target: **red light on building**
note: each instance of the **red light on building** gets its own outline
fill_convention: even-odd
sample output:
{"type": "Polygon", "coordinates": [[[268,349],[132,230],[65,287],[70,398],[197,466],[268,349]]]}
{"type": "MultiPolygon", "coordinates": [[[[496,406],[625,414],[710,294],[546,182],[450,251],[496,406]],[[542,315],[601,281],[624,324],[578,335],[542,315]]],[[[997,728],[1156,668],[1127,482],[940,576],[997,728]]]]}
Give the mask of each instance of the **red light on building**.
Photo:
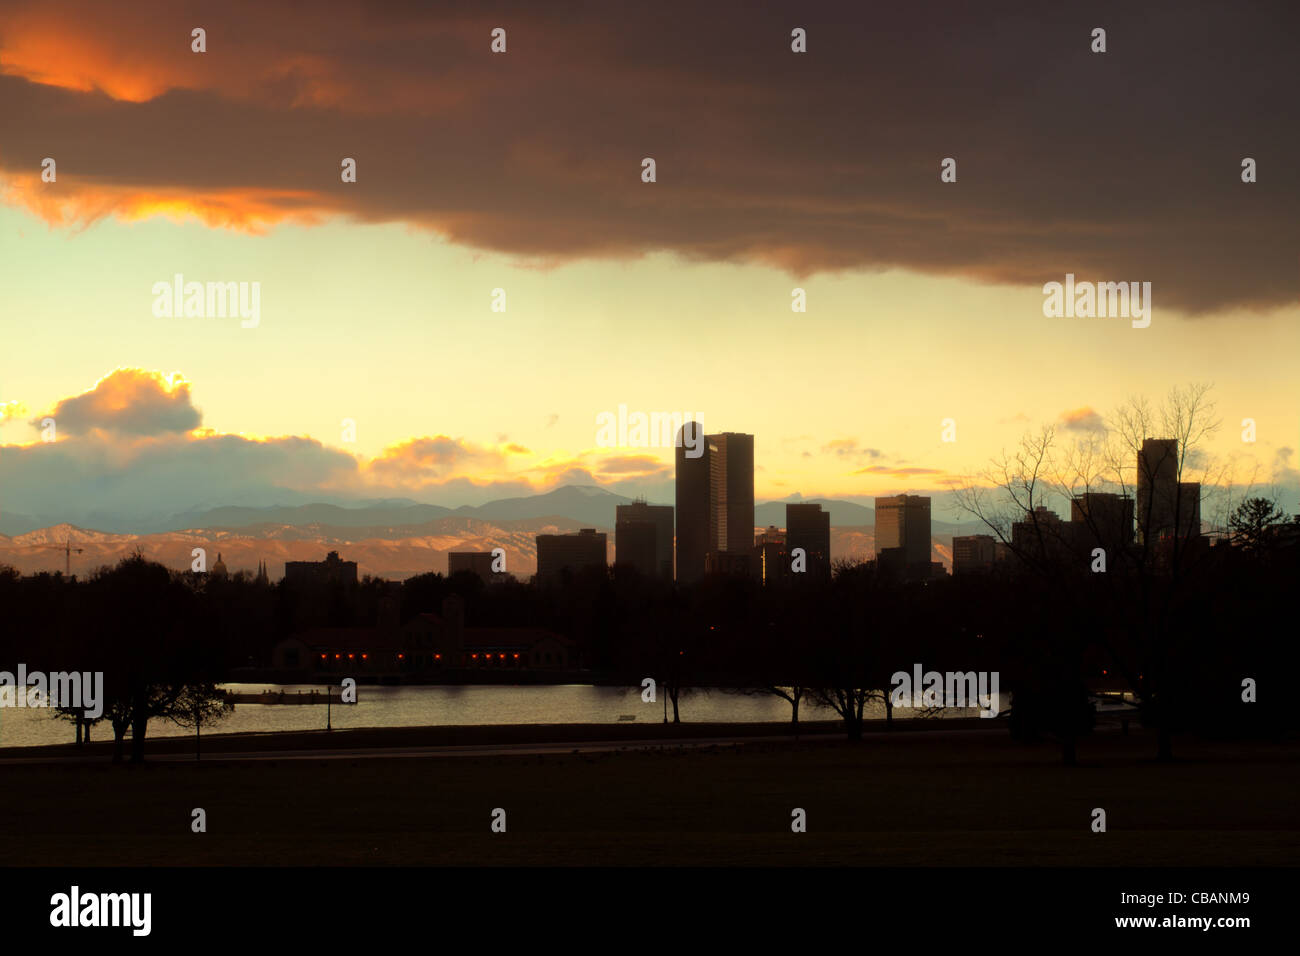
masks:
{"type": "Polygon", "coordinates": [[[475,653],[471,655],[473,659],[477,659],[478,657],[477,653],[475,653]]]}
{"type": "Polygon", "coordinates": [[[334,656],[335,659],[340,659],[341,654],[336,653],[334,656]]]}
{"type": "Polygon", "coordinates": [[[348,657],[349,659],[353,659],[355,658],[355,654],[351,653],[349,653],[348,657]]]}
{"type": "Polygon", "coordinates": [[[500,653],[498,658],[504,660],[506,655],[504,653],[500,653]]]}
{"type": "Polygon", "coordinates": [[[514,656],[513,654],[514,659],[518,659],[520,655],[518,653],[514,653],[514,656]]]}
{"type": "Polygon", "coordinates": [[[323,653],[320,656],[321,659],[326,659],[327,657],[327,655],[323,653]]]}
{"type": "Polygon", "coordinates": [[[404,659],[404,654],[399,653],[398,658],[400,659],[398,660],[404,659]]]}
{"type": "Polygon", "coordinates": [[[363,653],[362,655],[362,659],[364,660],[368,659],[368,654],[363,653]]]}
{"type": "Polygon", "coordinates": [[[435,658],[436,660],[440,660],[441,658],[441,654],[435,654],[435,658]]]}

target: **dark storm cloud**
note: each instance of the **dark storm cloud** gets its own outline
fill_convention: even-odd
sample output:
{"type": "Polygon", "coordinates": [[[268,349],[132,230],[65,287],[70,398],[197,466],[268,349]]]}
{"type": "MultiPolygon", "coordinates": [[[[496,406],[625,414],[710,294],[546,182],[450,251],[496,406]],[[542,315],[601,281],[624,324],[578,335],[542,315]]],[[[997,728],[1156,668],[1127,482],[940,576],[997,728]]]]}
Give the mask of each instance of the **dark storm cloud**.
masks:
{"type": "Polygon", "coordinates": [[[1036,286],[1074,272],[1083,281],[1152,281],[1154,303],[1198,313],[1296,302],[1299,200],[1293,5],[1180,3],[1049,5],[1040,2],[868,4],[503,4],[491,8],[325,3],[307,6],[236,2],[215,7],[141,3],[126,9],[87,4],[10,4],[0,18],[0,172],[10,180],[10,196],[57,222],[146,208],[151,196],[188,197],[209,223],[251,227],[290,217],[406,221],[467,245],[547,262],[673,251],[690,260],[768,263],[801,275],[828,270],[902,269],[1036,286]],[[32,180],[45,155],[59,160],[58,193],[32,180]],[[189,52],[189,29],[204,22],[209,53],[189,52]],[[358,184],[339,182],[339,161],[347,155],[358,161],[358,184]],[[1239,165],[1247,155],[1259,163],[1259,182],[1242,184],[1239,165]],[[489,53],[490,29],[508,30],[508,53],[489,53]],[[790,29],[807,29],[808,53],[790,52],[790,29]],[[957,183],[940,183],[940,160],[957,159],[957,183]],[[1090,32],[1105,27],[1109,52],[1091,53],[1090,32]],[[642,157],[656,159],[658,182],[640,182],[642,157]]]}

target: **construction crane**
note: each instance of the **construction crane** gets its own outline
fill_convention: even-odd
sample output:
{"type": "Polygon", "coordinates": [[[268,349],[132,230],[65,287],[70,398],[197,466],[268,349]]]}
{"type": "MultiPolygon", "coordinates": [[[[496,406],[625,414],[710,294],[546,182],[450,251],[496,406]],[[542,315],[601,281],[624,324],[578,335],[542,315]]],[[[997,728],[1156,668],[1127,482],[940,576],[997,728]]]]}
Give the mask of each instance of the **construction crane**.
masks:
{"type": "Polygon", "coordinates": [[[70,556],[74,551],[79,554],[84,552],[85,549],[78,547],[74,548],[71,544],[70,537],[64,545],[47,545],[39,546],[45,548],[54,548],[65,551],[65,577],[71,577],[70,570],[70,556]]]}

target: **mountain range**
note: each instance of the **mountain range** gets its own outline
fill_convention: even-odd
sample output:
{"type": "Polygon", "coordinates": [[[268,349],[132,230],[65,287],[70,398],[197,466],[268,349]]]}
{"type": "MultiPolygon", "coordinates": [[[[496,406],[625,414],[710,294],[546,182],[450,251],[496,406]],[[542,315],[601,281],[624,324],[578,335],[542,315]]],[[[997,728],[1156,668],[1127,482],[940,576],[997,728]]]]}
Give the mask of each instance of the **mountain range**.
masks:
{"type": "MultiPolygon", "coordinates": [[[[397,579],[431,571],[446,572],[448,551],[506,549],[508,571],[524,578],[536,571],[535,535],[592,527],[609,532],[608,557],[613,561],[615,507],[633,500],[594,486],[568,485],[544,494],[496,500],[482,505],[451,508],[404,499],[381,499],[348,506],[325,502],[258,507],[224,506],[190,511],[157,521],[155,528],[92,530],[65,522],[31,528],[22,516],[0,515],[0,561],[27,573],[58,570],[69,557],[73,572],[81,575],[139,549],[154,560],[179,569],[189,567],[193,548],[206,548],[209,566],[221,555],[230,572],[254,569],[265,560],[274,579],[282,575],[285,560],[320,560],[331,549],[358,563],[359,573],[397,579]],[[63,547],[69,541],[82,551],[66,555],[63,547]]],[[[832,557],[869,557],[874,551],[874,510],[850,501],[797,498],[802,503],[818,503],[831,514],[832,557]]],[[[932,521],[932,560],[950,563],[952,534],[978,533],[978,526],[932,521]]],[[[770,501],[755,506],[755,527],[784,526],[785,501],[770,501]]]]}

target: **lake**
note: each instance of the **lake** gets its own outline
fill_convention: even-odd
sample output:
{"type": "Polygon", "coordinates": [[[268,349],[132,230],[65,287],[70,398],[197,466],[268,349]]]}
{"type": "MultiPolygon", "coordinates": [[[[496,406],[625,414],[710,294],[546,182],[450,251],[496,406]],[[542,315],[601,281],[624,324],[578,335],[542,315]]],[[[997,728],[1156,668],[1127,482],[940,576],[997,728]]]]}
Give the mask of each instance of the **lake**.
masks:
{"type": "MultiPolygon", "coordinates": [[[[443,725],[617,723],[621,715],[635,715],[637,724],[663,724],[664,694],[653,703],[642,703],[640,689],[581,685],[494,685],[382,686],[360,685],[355,706],[335,704],[329,708],[330,724],[337,729],[443,725]]],[[[679,706],[682,722],[789,722],[791,710],[787,701],[769,695],[745,696],[716,690],[683,692],[679,706]]],[[[325,728],[327,715],[325,704],[296,706],[237,703],[232,714],[203,733],[298,731],[325,728]]],[[[75,739],[74,725],[54,718],[48,709],[0,707],[0,748],[72,743],[75,739]]],[[[221,685],[232,692],[257,693],[268,690],[295,694],[323,690],[323,685],[235,684],[221,685]]],[[[150,720],[148,736],[186,736],[194,733],[165,720],[150,720]]],[[[804,702],[800,704],[800,720],[836,719],[834,712],[804,702]]],[[[93,727],[92,740],[112,740],[112,727],[105,721],[93,727]]],[[[883,720],[884,705],[873,701],[864,716],[883,720]]],[[[976,710],[955,708],[944,712],[951,716],[975,716],[976,710]]]]}

